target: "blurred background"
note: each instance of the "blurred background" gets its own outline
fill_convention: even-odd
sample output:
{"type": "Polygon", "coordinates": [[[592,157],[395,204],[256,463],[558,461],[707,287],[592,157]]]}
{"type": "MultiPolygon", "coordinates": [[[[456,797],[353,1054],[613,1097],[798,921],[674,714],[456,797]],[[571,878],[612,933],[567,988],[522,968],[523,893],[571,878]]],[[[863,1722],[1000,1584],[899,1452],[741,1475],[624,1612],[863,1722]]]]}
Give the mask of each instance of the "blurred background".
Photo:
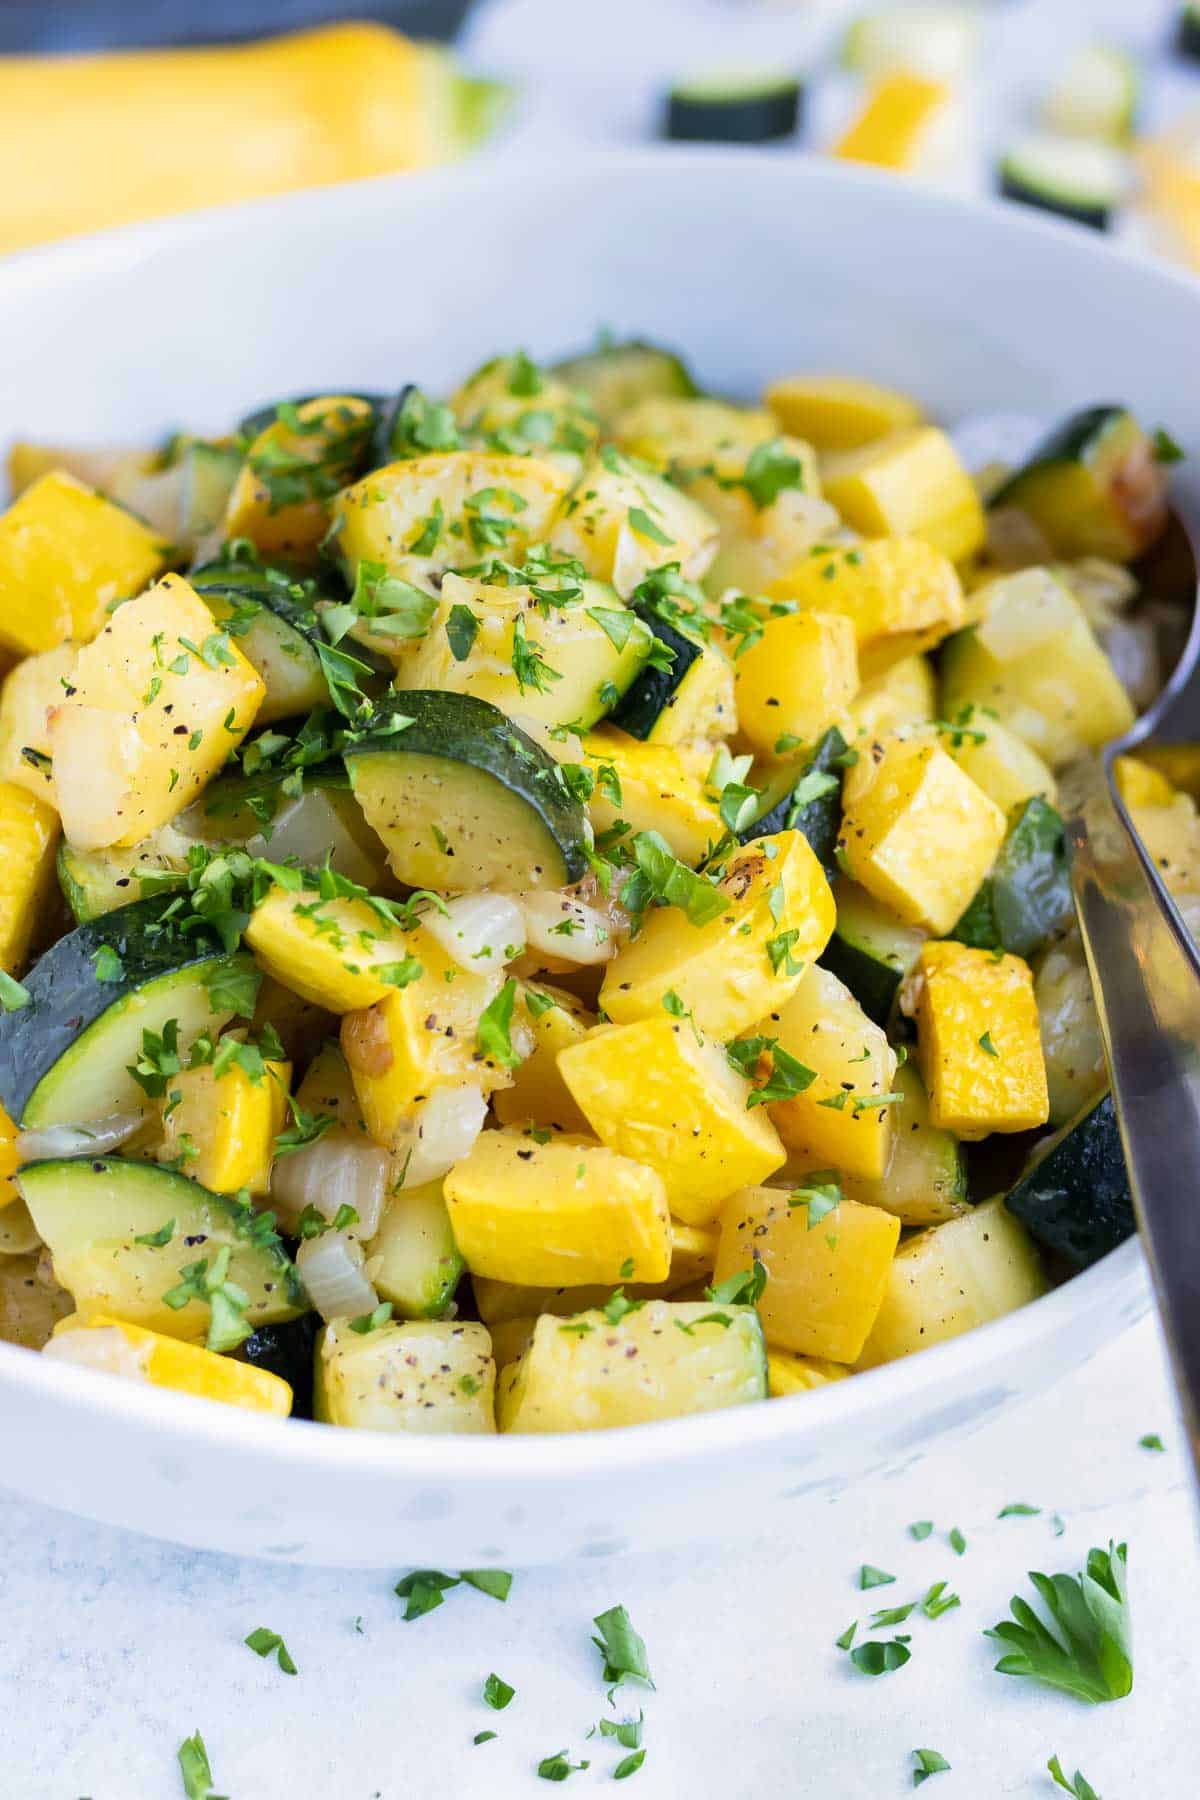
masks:
{"type": "Polygon", "coordinates": [[[134,219],[474,156],[554,156],[567,148],[675,141],[768,145],[776,155],[827,154],[882,166],[906,178],[1038,207],[1200,269],[1200,0],[975,0],[975,4],[850,4],[840,0],[400,0],[343,11],[309,0],[0,0],[0,253],[134,219]]]}

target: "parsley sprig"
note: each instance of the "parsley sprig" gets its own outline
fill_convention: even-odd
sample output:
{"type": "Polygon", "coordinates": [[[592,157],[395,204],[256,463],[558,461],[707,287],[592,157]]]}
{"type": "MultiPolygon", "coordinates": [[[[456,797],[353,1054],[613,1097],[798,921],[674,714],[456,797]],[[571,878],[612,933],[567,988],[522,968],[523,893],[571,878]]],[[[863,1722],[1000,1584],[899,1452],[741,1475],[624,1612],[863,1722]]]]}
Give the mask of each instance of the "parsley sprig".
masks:
{"type": "Polygon", "coordinates": [[[1110,1543],[1108,1549],[1090,1549],[1085,1569],[1078,1575],[1029,1573],[1029,1577],[1049,1616],[1050,1625],[1019,1595],[1011,1600],[1011,1616],[984,1633],[1006,1650],[996,1666],[998,1672],[1033,1680],[1093,1704],[1119,1699],[1131,1691],[1133,1680],[1130,1614],[1126,1586],[1126,1545],[1110,1543]]]}

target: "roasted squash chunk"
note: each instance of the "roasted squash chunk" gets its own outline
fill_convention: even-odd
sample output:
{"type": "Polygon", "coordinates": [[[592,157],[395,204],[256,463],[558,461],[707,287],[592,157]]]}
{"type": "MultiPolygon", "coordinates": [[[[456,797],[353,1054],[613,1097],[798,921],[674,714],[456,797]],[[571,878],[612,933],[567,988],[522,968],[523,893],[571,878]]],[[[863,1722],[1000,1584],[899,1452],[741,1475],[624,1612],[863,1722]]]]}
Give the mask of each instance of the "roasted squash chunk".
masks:
{"type": "Polygon", "coordinates": [[[853,623],[834,612],[810,611],[767,619],[757,640],[750,642],[735,662],[735,697],[739,726],[749,746],[762,758],[775,761],[793,753],[796,741],[814,743],[828,727],[842,720],[860,685],[853,623]]]}
{"type": "Polygon", "coordinates": [[[677,562],[685,578],[700,579],[711,565],[718,545],[718,527],[702,507],[663,478],[636,467],[610,446],[586,463],[574,488],[563,500],[550,529],[552,547],[578,560],[591,576],[611,583],[623,598],[627,598],[650,570],[666,562],[677,562]]]}
{"type": "Polygon", "coordinates": [[[989,1133],[1023,1131],[1046,1123],[1049,1115],[1047,1080],[1031,969],[1020,957],[999,956],[952,941],[924,944],[910,983],[915,995],[907,1002],[917,1021],[920,1065],[929,1094],[932,1123],[965,1139],[977,1139],[989,1133]]]}
{"type": "Polygon", "coordinates": [[[289,1383],[265,1369],[102,1313],[90,1313],[86,1318],[74,1313],[59,1321],[45,1353],[59,1360],[67,1360],[178,1392],[282,1418],[290,1415],[293,1395],[289,1383]]]}
{"type": "Polygon", "coordinates": [[[820,374],[786,377],[768,386],[764,400],[785,430],[811,442],[820,452],[858,448],[897,430],[922,423],[921,409],[913,399],[895,390],[861,378],[820,374]]]}
{"type": "Polygon", "coordinates": [[[229,497],[223,531],[228,539],[249,538],[263,555],[304,560],[314,555],[329,526],[329,501],[363,464],[373,419],[371,406],[359,397],[334,395],[316,398],[286,409],[253,440],[229,497]]]}
{"type": "Polygon", "coordinates": [[[589,1132],[588,1121],[568,1089],[558,1066],[559,1052],[584,1039],[596,1023],[596,1016],[569,991],[547,983],[521,984],[517,1003],[533,1037],[533,1050],[513,1073],[512,1085],[496,1092],[492,1104],[501,1125],[520,1125],[528,1122],[566,1132],[589,1132]]]}
{"type": "Polygon", "coordinates": [[[891,1148],[896,1057],[883,1031],[866,1014],[837,976],[816,964],[807,969],[791,999],[763,1024],[764,1034],[776,1037],[783,1048],[816,1074],[804,1091],[771,1106],[771,1116],[788,1150],[812,1159],[813,1167],[827,1163],[848,1174],[879,1179],[886,1169],[891,1148]]]}
{"type": "Polygon", "coordinates": [[[45,905],[54,884],[55,852],[59,834],[57,815],[49,804],[14,783],[0,780],[0,968],[10,974],[18,972],[26,959],[36,927],[41,923],[45,905]]]}
{"type": "Polygon", "coordinates": [[[986,538],[986,521],[978,493],[946,433],[931,426],[914,426],[831,458],[823,471],[824,495],[853,529],[869,537],[918,536],[957,564],[977,552],[986,538]]]}
{"type": "Polygon", "coordinates": [[[178,1158],[180,1171],[217,1193],[234,1194],[243,1189],[256,1196],[268,1192],[275,1139],[283,1128],[292,1070],[287,1062],[264,1060],[262,1073],[251,1074],[235,1060],[218,1075],[211,1063],[187,1069],[172,1077],[160,1104],[163,1117],[163,1142],[159,1159],[173,1162],[178,1158]]]}
{"type": "Polygon", "coordinates": [[[859,650],[888,647],[897,659],[931,647],[964,623],[964,604],[961,583],[951,560],[921,538],[896,536],[847,546],[820,546],[798,562],[787,574],[771,584],[770,593],[777,599],[797,602],[803,609],[843,616],[852,624],[859,650]]]}
{"type": "Polygon", "coordinates": [[[244,935],[260,966],[271,976],[313,1003],[337,1014],[374,1005],[413,970],[410,936],[390,925],[364,899],[324,898],[314,889],[274,886],[253,911],[244,935]]]}

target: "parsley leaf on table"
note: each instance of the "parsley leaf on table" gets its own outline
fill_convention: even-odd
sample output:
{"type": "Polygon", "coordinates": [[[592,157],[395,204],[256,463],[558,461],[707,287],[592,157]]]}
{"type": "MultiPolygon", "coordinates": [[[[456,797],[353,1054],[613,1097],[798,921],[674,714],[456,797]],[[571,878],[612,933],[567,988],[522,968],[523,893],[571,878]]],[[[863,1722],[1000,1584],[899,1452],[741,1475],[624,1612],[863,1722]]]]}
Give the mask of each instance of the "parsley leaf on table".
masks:
{"type": "Polygon", "coordinates": [[[1126,1587],[1126,1546],[1110,1544],[1107,1551],[1096,1548],[1089,1551],[1086,1567],[1080,1575],[1028,1573],[1054,1625],[1052,1630],[1025,1600],[1015,1595],[1011,1602],[1012,1619],[1003,1620],[984,1634],[1006,1649],[995,1669],[1003,1673],[1034,1680],[1093,1704],[1125,1697],[1133,1686],[1131,1623],[1126,1587]]]}

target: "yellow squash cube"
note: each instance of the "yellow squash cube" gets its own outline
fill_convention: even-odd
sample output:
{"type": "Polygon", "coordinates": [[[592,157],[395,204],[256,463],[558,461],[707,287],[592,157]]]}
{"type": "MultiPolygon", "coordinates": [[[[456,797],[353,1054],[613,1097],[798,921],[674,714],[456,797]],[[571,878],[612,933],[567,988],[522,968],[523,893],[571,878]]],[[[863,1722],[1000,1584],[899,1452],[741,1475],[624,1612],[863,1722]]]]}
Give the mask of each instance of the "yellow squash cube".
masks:
{"type": "Polygon", "coordinates": [[[146,1382],[154,1386],[281,1418],[290,1415],[293,1393],[287,1382],[265,1369],[153,1331],[102,1313],[87,1315],[71,1314],[57,1324],[46,1353],[58,1358],[146,1382]]]}
{"type": "Polygon", "coordinates": [[[229,497],[223,527],[226,539],[248,538],[264,556],[305,560],[314,555],[329,526],[328,503],[337,490],[351,480],[361,464],[372,422],[372,409],[366,401],[352,396],[323,396],[296,406],[294,424],[277,418],[253,440],[229,497]]]}
{"type": "Polygon", "coordinates": [[[595,1015],[567,990],[542,983],[520,987],[517,1004],[526,1019],[533,1038],[533,1049],[513,1073],[512,1085],[496,1092],[493,1105],[500,1124],[518,1126],[531,1121],[538,1126],[568,1132],[589,1132],[588,1122],[566,1086],[558,1067],[558,1052],[584,1039],[596,1023],[595,1015]]]}
{"type": "Polygon", "coordinates": [[[861,1352],[883,1300],[900,1230],[899,1221],[880,1209],[845,1199],[810,1225],[807,1203],[792,1204],[788,1192],[775,1188],[751,1187],[729,1197],[721,1213],[721,1239],[714,1278],[717,1284],[762,1262],[768,1278],[757,1305],[769,1345],[840,1363],[853,1363],[861,1352]]]}
{"type": "Polygon", "coordinates": [[[734,405],[706,397],[672,397],[654,396],[639,400],[619,414],[613,425],[612,436],[624,451],[666,474],[675,466],[686,474],[715,464],[721,476],[730,477],[740,473],[753,450],[778,435],[777,424],[769,411],[734,405]]]}
{"type": "Polygon", "coordinates": [[[0,518],[0,644],[21,655],[52,649],[69,640],[89,641],[102,629],[109,603],[141,591],[165,565],[167,547],[139,520],[63,472],[51,472],[32,484],[0,518]]]}
{"type": "Polygon", "coordinates": [[[817,1075],[803,1092],[771,1106],[771,1117],[788,1151],[812,1158],[812,1166],[831,1165],[846,1173],[874,1179],[884,1175],[892,1143],[892,1104],[877,1102],[892,1092],[897,1059],[882,1029],[871,1020],[837,976],[817,964],[807,969],[790,1001],[763,1022],[762,1030],[817,1075]]]}
{"type": "Polygon", "coordinates": [[[163,1142],[158,1154],[161,1161],[179,1160],[180,1171],[213,1191],[231,1195],[245,1188],[254,1196],[269,1192],[275,1138],[283,1130],[292,1070],[287,1062],[266,1061],[264,1075],[256,1082],[235,1062],[216,1075],[211,1064],[184,1070],[170,1080],[160,1106],[163,1117],[163,1142]]]}
{"type": "Polygon", "coordinates": [[[919,537],[898,536],[866,541],[852,546],[825,546],[810,552],[769,588],[773,598],[797,602],[803,609],[842,616],[851,622],[859,650],[886,654],[890,661],[928,649],[963,624],[965,613],[961,582],[950,558],[919,537]]]}
{"type": "Polygon", "coordinates": [[[835,144],[831,153],[838,158],[895,170],[914,170],[930,157],[934,131],[950,101],[951,91],[942,83],[903,67],[883,72],[871,87],[859,112],[835,144]]]}
{"type": "Polygon", "coordinates": [[[552,547],[581,562],[589,575],[612,583],[622,598],[627,598],[650,570],[664,563],[679,563],[683,576],[697,581],[707,572],[718,547],[717,523],[694,500],[660,476],[642,470],[611,450],[587,461],[574,488],[563,501],[549,531],[552,547]]]}
{"type": "Polygon", "coordinates": [[[771,1398],[807,1393],[848,1376],[852,1371],[845,1366],[831,1361],[800,1355],[794,1352],[774,1349],[768,1351],[768,1390],[771,1398]]]}
{"type": "Polygon", "coordinates": [[[227,633],[214,631],[211,613],[184,579],[170,574],[146,594],[119,607],[95,640],[80,653],[72,679],[73,692],[51,709],[48,726],[57,800],[67,840],[80,850],[135,844],[186,809],[227,760],[252,725],[265,691],[262,680],[227,633]]]}
{"type": "Polygon", "coordinates": [[[0,780],[0,968],[11,975],[17,973],[26,959],[35,929],[43,922],[43,913],[55,880],[55,853],[59,833],[57,813],[46,801],[35,797],[23,786],[0,780]]]}
{"type": "Polygon", "coordinates": [[[810,442],[821,452],[857,448],[891,432],[922,423],[922,410],[912,398],[876,383],[854,377],[834,375],[797,375],[778,380],[767,388],[764,399],[784,430],[810,442]]]}
{"type": "Polygon", "coordinates": [[[973,706],[958,715],[941,734],[941,742],[958,766],[987,794],[1007,817],[1031,798],[1040,796],[1053,805],[1057,802],[1057,782],[1040,754],[996,718],[973,706]]]}
{"type": "Polygon", "coordinates": [[[843,820],[837,846],[847,874],[907,922],[940,934],[953,928],[991,867],[1005,835],[1006,816],[935,741],[893,738],[870,747],[848,771],[843,790],[843,820]]]}
{"type": "Polygon", "coordinates": [[[302,1111],[330,1115],[342,1129],[358,1135],[366,1135],[366,1129],[348,1065],[337,1042],[329,1039],[319,1049],[309,1065],[295,1095],[296,1104],[302,1111]]]}
{"type": "Polygon", "coordinates": [[[897,661],[881,674],[863,682],[848,711],[855,738],[879,739],[912,726],[933,720],[937,711],[937,690],[932,665],[924,655],[914,654],[897,661]]]}
{"type": "Polygon", "coordinates": [[[1117,788],[1127,807],[1142,806],[1171,806],[1176,796],[1176,791],[1163,771],[1135,756],[1119,755],[1114,759],[1113,773],[1117,788]]]}
{"type": "Polygon", "coordinates": [[[499,973],[461,970],[430,934],[420,928],[410,934],[410,950],[421,966],[422,975],[401,988],[393,988],[374,1006],[345,1014],[341,1029],[341,1043],[368,1130],[375,1141],[391,1149],[419,1104],[439,1087],[473,1084],[488,1092],[511,1081],[511,1073],[485,1057],[476,1046],[478,1019],[501,985],[499,973]]]}
{"type": "MultiPolygon", "coordinates": [[[[533,1320],[544,1312],[567,1316],[604,1305],[611,1298],[612,1282],[556,1285],[549,1287],[492,1280],[476,1273],[471,1284],[480,1316],[494,1334],[500,1326],[516,1319],[533,1320]]],[[[670,1222],[670,1265],[667,1276],[659,1282],[630,1281],[622,1276],[621,1287],[629,1299],[666,1298],[684,1288],[709,1282],[715,1262],[719,1233],[715,1225],[688,1226],[673,1218],[670,1222]]]]}
{"type": "Polygon", "coordinates": [[[22,1160],[16,1148],[17,1127],[4,1109],[0,1106],[0,1211],[21,1199],[20,1191],[14,1178],[22,1160]]]}
{"type": "Polygon", "coordinates": [[[508,1282],[538,1286],[572,1283],[664,1280],[670,1267],[671,1230],[664,1183],[653,1169],[573,1133],[539,1144],[533,1136],[510,1130],[486,1130],[445,1178],[444,1192],[455,1240],[471,1272],[508,1282]]]}
{"type": "Polygon", "coordinates": [[[1025,960],[1009,954],[1001,956],[954,942],[934,942],[923,945],[913,977],[920,1065],[928,1092],[932,1124],[966,1139],[978,1139],[992,1132],[1024,1131],[1046,1123],[1049,1115],[1047,1079],[1031,970],[1025,960]]]}
{"type": "Polygon", "coordinates": [[[860,686],[854,626],[849,619],[832,612],[803,611],[765,620],[761,635],[734,661],[735,699],[739,726],[749,746],[761,757],[772,760],[785,754],[775,750],[782,735],[811,744],[831,725],[841,720],[860,686]]]}
{"type": "Polygon", "coordinates": [[[917,536],[958,564],[976,552],[986,539],[986,523],[979,495],[946,433],[929,426],[916,426],[830,459],[824,471],[824,494],[850,527],[868,537],[917,536]]]}
{"type": "Polygon", "coordinates": [[[349,1321],[340,1318],[328,1325],[317,1340],[314,1417],[333,1426],[425,1435],[495,1433],[495,1368],[490,1337],[484,1326],[470,1321],[425,1319],[390,1323],[365,1333],[355,1331],[349,1321]]]}
{"type": "Polygon", "coordinates": [[[542,1315],[523,1354],[505,1370],[498,1387],[498,1421],[501,1432],[559,1432],[627,1426],[764,1399],[766,1395],[766,1359],[761,1326],[752,1308],[653,1300],[611,1325],[603,1311],[586,1312],[571,1320],[542,1315]]]}
{"type": "Polygon", "coordinates": [[[724,913],[698,927],[677,907],[665,907],[648,912],[639,936],[622,948],[607,968],[599,1003],[610,1019],[623,1023],[660,1016],[664,994],[676,993],[701,1030],[725,1041],[748,1028],[791,995],[806,963],[822,954],[835,924],[833,896],[821,865],[801,832],[789,831],[753,841],[731,857],[720,886],[729,899],[724,913]]]}
{"type": "Polygon", "coordinates": [[[885,1296],[858,1362],[859,1368],[872,1368],[957,1336],[1033,1301],[1048,1287],[1035,1248],[1020,1222],[1005,1208],[1002,1197],[981,1204],[958,1218],[910,1237],[898,1251],[888,1273],[885,1296]]]}
{"type": "Polygon", "coordinates": [[[314,889],[287,890],[276,885],[255,908],[244,935],[260,966],[272,977],[307,1000],[334,1013],[345,1013],[373,1005],[387,996],[412,953],[411,937],[385,921],[366,901],[354,899],[321,899],[314,889]]]}
{"type": "Polygon", "coordinates": [[[716,806],[706,799],[700,784],[673,745],[639,742],[606,725],[589,734],[583,741],[585,761],[598,780],[588,804],[589,816],[597,835],[609,829],[619,819],[626,821],[634,832],[657,831],[680,860],[695,867],[725,831],[716,806]]]}
{"type": "Polygon", "coordinates": [[[763,1107],[747,1108],[750,1086],[731,1065],[721,1044],[702,1038],[690,1021],[676,1019],[661,1011],[657,1017],[624,1026],[599,1028],[581,1043],[559,1053],[561,1075],[598,1137],[613,1149],[656,1170],[664,1181],[672,1213],[687,1224],[703,1225],[714,1219],[724,1197],[737,1188],[763,1179],[785,1161],[784,1149],[763,1107]]]}

